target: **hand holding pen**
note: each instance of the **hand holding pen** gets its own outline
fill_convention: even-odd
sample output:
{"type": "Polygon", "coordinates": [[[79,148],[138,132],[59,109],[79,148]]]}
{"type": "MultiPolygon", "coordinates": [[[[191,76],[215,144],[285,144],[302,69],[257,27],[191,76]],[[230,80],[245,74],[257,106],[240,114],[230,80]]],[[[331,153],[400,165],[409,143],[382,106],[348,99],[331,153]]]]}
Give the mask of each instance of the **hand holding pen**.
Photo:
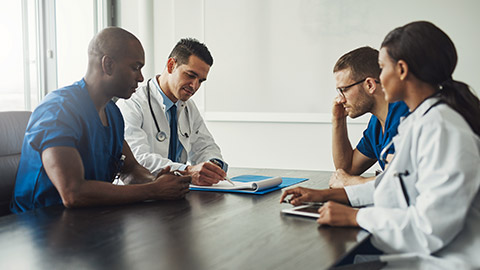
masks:
{"type": "Polygon", "coordinates": [[[192,176],[192,183],[195,185],[205,186],[209,186],[217,183],[220,181],[225,180],[226,176],[226,172],[218,165],[211,161],[207,161],[199,164],[187,166],[185,170],[187,175],[192,176]]]}
{"type": "MultiPolygon", "coordinates": [[[[221,168],[222,168],[222,164],[220,164],[220,162],[216,159],[211,159],[210,162],[211,162],[221,168]]],[[[228,181],[231,185],[235,186],[235,185],[227,175],[226,175],[224,179],[224,180],[228,181]]]]}

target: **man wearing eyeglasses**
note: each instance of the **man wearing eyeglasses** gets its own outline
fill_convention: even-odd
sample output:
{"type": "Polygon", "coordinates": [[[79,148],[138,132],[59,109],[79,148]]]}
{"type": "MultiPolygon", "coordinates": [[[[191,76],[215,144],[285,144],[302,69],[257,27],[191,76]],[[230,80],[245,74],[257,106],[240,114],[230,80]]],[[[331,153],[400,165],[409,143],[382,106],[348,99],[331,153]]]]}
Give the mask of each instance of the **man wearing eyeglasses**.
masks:
{"type": "Polygon", "coordinates": [[[370,47],[361,47],[341,56],[333,68],[338,94],[335,99],[332,111],[332,150],[334,163],[337,170],[331,177],[329,183],[330,187],[335,188],[363,183],[374,179],[374,177],[367,178],[359,176],[378,161],[383,170],[395,151],[390,141],[397,133],[397,127],[402,116],[409,115],[408,107],[402,102],[388,103],[385,99],[383,90],[379,80],[380,70],[378,63],[378,51],[370,47]],[[356,118],[366,113],[372,113],[371,118],[361,140],[354,150],[348,138],[346,117],[356,118]]]}

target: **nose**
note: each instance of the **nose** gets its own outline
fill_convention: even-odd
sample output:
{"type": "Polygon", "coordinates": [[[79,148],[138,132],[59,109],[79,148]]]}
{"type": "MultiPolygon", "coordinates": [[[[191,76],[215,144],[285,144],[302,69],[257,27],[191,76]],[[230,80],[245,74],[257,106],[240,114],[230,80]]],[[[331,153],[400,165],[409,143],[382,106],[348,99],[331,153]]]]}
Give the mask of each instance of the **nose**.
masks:
{"type": "Polygon", "coordinates": [[[196,91],[200,87],[200,83],[201,84],[199,79],[197,78],[196,78],[190,83],[192,84],[190,84],[192,88],[196,91]]]}
{"type": "Polygon", "coordinates": [[[344,103],[346,102],[346,98],[345,98],[344,94],[340,93],[337,94],[337,99],[340,103],[344,103]]]}
{"type": "Polygon", "coordinates": [[[144,79],[143,75],[141,71],[139,71],[139,75],[137,79],[138,82],[143,82],[144,80],[144,79]]]}

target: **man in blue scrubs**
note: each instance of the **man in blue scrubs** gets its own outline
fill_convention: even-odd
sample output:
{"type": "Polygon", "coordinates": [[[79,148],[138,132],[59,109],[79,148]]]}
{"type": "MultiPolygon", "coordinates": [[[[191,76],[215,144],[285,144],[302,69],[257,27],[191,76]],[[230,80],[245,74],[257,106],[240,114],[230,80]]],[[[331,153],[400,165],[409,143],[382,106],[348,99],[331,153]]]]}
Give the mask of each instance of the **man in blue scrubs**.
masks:
{"type": "Polygon", "coordinates": [[[390,141],[397,133],[397,128],[401,117],[408,115],[408,108],[404,102],[388,103],[385,99],[383,90],[379,79],[380,71],[378,64],[378,51],[369,47],[361,47],[345,54],[335,63],[334,72],[338,94],[334,102],[332,113],[332,150],[334,163],[337,170],[330,178],[330,187],[337,188],[349,185],[360,184],[375,178],[373,177],[367,178],[359,176],[378,161],[381,168],[385,169],[385,161],[390,160],[394,151],[393,146],[389,146],[390,141]],[[372,115],[362,138],[354,150],[348,138],[346,117],[356,118],[366,113],[371,113],[372,115]]]}
{"type": "Polygon", "coordinates": [[[122,116],[112,98],[129,98],[143,79],[141,69],[144,64],[144,52],[141,44],[135,36],[121,28],[111,27],[100,31],[90,42],[88,53],[89,60],[87,73],[83,79],[71,85],[51,92],[33,112],[26,130],[11,208],[12,212],[17,213],[37,208],[61,204],[67,207],[76,207],[121,204],[147,200],[175,199],[185,197],[191,178],[176,176],[167,169],[156,176],[137,163],[128,145],[124,140],[124,124],[122,116]],[[117,175],[128,185],[122,186],[113,185],[112,182],[117,175]]]}

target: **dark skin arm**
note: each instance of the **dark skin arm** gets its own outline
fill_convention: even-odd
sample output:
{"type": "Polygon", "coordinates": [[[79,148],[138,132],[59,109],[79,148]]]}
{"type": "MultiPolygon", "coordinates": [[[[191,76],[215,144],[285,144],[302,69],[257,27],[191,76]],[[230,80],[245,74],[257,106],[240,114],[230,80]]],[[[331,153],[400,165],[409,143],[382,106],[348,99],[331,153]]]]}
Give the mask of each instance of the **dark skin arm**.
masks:
{"type": "Polygon", "coordinates": [[[128,154],[125,160],[126,166],[124,174],[126,174],[128,179],[130,174],[140,176],[139,180],[147,183],[132,185],[118,186],[107,182],[85,179],[83,165],[79,152],[75,148],[69,147],[50,147],[42,152],[42,160],[45,171],[61,196],[63,203],[66,207],[79,207],[99,205],[112,205],[123,204],[147,200],[157,200],[176,199],[183,198],[189,190],[189,184],[192,178],[188,176],[180,177],[163,171],[156,178],[152,175],[148,176],[146,172],[130,162],[136,162],[135,159],[127,162],[128,154]],[[150,178],[154,181],[147,182],[150,178]]]}
{"type": "Polygon", "coordinates": [[[349,205],[347,194],[343,188],[333,189],[326,189],[320,190],[301,187],[297,187],[295,188],[289,189],[283,192],[280,202],[282,202],[287,196],[292,195],[290,199],[290,203],[295,206],[301,205],[304,202],[316,202],[335,201],[347,205],[349,205]]]}
{"type": "MultiPolygon", "coordinates": [[[[128,144],[124,140],[122,154],[125,155],[124,165],[123,165],[120,178],[127,185],[132,184],[136,184],[147,183],[151,182],[156,178],[149,171],[138,163],[135,158],[128,144]]],[[[164,172],[164,170],[161,171],[164,172]]]]}

